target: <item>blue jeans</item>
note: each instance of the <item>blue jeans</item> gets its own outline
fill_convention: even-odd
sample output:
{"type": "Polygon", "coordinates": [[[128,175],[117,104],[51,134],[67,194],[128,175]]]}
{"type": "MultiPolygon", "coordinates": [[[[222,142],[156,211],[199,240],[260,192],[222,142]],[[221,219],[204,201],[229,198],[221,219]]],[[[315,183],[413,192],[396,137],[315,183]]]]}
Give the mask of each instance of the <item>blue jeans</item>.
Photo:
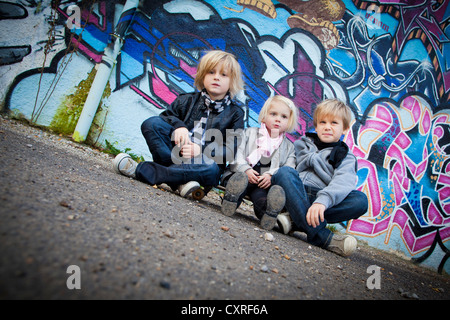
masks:
{"type": "Polygon", "coordinates": [[[175,146],[171,139],[174,129],[170,124],[165,121],[159,116],[155,116],[149,118],[142,123],[141,127],[141,131],[145,139],[153,158],[153,161],[164,166],[169,166],[173,164],[172,157],[172,151],[175,146]]]}
{"type": "Polygon", "coordinates": [[[327,223],[336,223],[358,218],[366,212],[368,208],[368,202],[367,197],[364,193],[354,189],[342,202],[325,210],[324,217],[324,221],[314,228],[307,223],[306,219],[306,215],[309,208],[316,199],[319,188],[311,187],[303,184],[297,171],[290,167],[281,167],[272,178],[272,184],[279,185],[284,189],[286,196],[286,208],[290,215],[297,229],[306,233],[308,242],[316,246],[324,248],[328,247],[332,237],[332,232],[326,228],[327,223]]]}
{"type": "Polygon", "coordinates": [[[177,149],[171,139],[174,128],[159,116],[155,116],[144,121],[141,126],[141,130],[153,157],[153,161],[147,161],[139,163],[136,170],[136,178],[141,181],[151,184],[158,184],[165,183],[174,188],[190,181],[196,181],[205,187],[218,185],[222,170],[216,163],[208,159],[197,158],[193,159],[189,162],[183,161],[183,163],[179,162],[174,163],[173,158],[179,158],[178,153],[179,149],[177,149]],[[174,157],[173,152],[177,153],[174,157]]]}

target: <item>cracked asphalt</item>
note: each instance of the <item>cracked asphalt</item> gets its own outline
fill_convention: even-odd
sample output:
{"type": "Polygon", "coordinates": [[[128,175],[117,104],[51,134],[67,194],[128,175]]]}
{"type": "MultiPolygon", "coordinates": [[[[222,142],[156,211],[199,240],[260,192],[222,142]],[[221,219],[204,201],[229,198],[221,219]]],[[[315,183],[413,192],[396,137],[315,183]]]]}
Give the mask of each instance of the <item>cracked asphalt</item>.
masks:
{"type": "Polygon", "coordinates": [[[220,194],[213,190],[202,200],[184,199],[163,186],[150,186],[113,172],[111,165],[112,157],[86,145],[78,144],[66,138],[0,116],[0,299],[22,300],[27,299],[63,300],[94,299],[206,300],[297,300],[301,299],[322,300],[335,299],[356,300],[448,300],[450,296],[450,278],[391,254],[374,249],[360,242],[357,251],[350,257],[344,258],[332,253],[309,245],[301,232],[290,237],[272,229],[273,241],[267,241],[249,204],[244,204],[232,218],[220,214],[220,194]],[[368,289],[367,282],[372,274],[367,272],[370,266],[380,267],[380,289],[368,289]],[[79,270],[76,280],[68,270],[68,266],[77,266],[79,270]],[[80,289],[69,289],[68,280],[79,281],[80,289]]]}

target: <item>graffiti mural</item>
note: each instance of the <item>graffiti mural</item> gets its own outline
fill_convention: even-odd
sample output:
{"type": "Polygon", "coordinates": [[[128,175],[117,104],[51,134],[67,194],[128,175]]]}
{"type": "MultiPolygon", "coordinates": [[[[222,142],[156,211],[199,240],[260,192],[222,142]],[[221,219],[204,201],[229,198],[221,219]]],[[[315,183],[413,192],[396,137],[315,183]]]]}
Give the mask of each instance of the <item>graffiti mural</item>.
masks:
{"type": "Polygon", "coordinates": [[[246,126],[256,126],[260,108],[269,96],[278,93],[291,98],[299,109],[299,129],[289,137],[293,140],[313,129],[312,116],[316,105],[325,98],[336,97],[346,102],[352,109],[354,117],[352,128],[344,139],[358,159],[358,189],[369,195],[370,207],[366,215],[340,227],[379,248],[398,251],[420,263],[450,274],[449,254],[450,226],[450,118],[450,72],[449,68],[450,0],[304,0],[169,0],[165,1],[141,0],[136,14],[121,13],[125,0],[95,1],[49,1],[2,1],[0,27],[11,19],[27,21],[32,16],[41,18],[43,26],[51,27],[55,36],[47,47],[50,54],[42,68],[42,60],[28,62],[36,52],[35,37],[25,44],[12,38],[0,43],[0,71],[8,69],[16,70],[5,87],[3,108],[31,118],[32,101],[37,101],[35,88],[39,82],[44,87],[57,76],[71,85],[47,86],[54,97],[40,113],[40,124],[49,125],[60,109],[65,107],[64,98],[77,92],[96,64],[101,62],[104,49],[113,39],[115,24],[119,19],[132,21],[126,33],[124,45],[110,76],[110,94],[103,102],[103,119],[98,141],[115,141],[120,149],[130,148],[132,152],[151,158],[139,131],[140,122],[149,116],[160,113],[181,93],[192,92],[197,63],[204,52],[211,49],[221,49],[235,54],[244,71],[245,90],[238,98],[246,112],[246,126]],[[67,24],[73,18],[70,6],[80,7],[81,24],[67,24]],[[70,51],[76,53],[70,62],[64,62],[70,51]]]}
{"type": "MultiPolygon", "coordinates": [[[[416,94],[407,96],[398,103],[391,100],[373,102],[363,126],[354,125],[352,131],[346,138],[346,142],[358,158],[360,189],[369,196],[370,208],[367,215],[348,223],[347,231],[354,234],[372,237],[383,236],[385,245],[389,244],[393,229],[397,227],[405,247],[412,256],[433,248],[439,244],[446,253],[447,251],[441,240],[449,238],[450,229],[449,200],[449,178],[447,167],[449,160],[445,150],[448,144],[449,122],[449,110],[433,113],[428,98],[416,94]]],[[[439,269],[443,269],[447,254],[439,265],[439,269]]],[[[432,253],[427,251],[423,257],[432,253]]]]}

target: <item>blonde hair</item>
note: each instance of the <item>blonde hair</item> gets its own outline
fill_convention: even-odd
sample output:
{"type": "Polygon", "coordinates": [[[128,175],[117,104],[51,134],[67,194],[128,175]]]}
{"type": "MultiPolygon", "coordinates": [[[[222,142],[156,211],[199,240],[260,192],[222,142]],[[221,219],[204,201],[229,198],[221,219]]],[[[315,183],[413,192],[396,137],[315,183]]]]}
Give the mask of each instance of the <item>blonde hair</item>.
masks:
{"type": "Polygon", "coordinates": [[[194,84],[199,91],[204,90],[204,79],[208,72],[212,70],[220,63],[222,63],[222,69],[224,69],[219,72],[225,71],[229,75],[230,79],[230,86],[229,91],[232,99],[243,89],[244,85],[242,78],[242,71],[240,66],[234,55],[220,50],[212,50],[202,57],[197,68],[197,72],[195,77],[194,84]]]}
{"type": "Polygon", "coordinates": [[[346,130],[350,128],[350,123],[352,119],[352,113],[349,107],[345,103],[338,99],[327,99],[318,104],[314,112],[313,121],[314,127],[317,127],[318,122],[322,119],[328,116],[336,117],[340,117],[343,122],[343,129],[346,130]]]}
{"type": "Polygon", "coordinates": [[[259,114],[259,118],[258,119],[259,123],[263,122],[265,119],[270,109],[272,102],[275,101],[281,102],[285,104],[290,110],[291,111],[286,132],[292,132],[296,130],[297,128],[298,110],[293,101],[290,99],[280,95],[276,95],[267,99],[262,108],[259,114]]]}

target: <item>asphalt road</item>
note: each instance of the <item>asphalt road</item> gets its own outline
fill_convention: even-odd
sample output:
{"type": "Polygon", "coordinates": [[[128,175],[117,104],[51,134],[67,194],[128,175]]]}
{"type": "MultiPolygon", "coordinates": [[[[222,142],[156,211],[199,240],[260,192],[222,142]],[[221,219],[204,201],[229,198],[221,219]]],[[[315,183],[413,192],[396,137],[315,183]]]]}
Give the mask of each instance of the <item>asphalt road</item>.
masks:
{"type": "Polygon", "coordinates": [[[272,230],[273,241],[265,240],[265,231],[260,228],[249,204],[241,207],[233,218],[220,214],[220,195],[212,191],[202,200],[185,199],[163,187],[156,188],[112,172],[110,156],[65,138],[0,117],[0,299],[110,299],[263,300],[331,299],[392,300],[416,299],[435,300],[450,298],[450,277],[414,264],[397,256],[376,250],[360,243],[356,252],[349,259],[312,246],[304,241],[304,235],[300,233],[288,236],[272,230]]]}

